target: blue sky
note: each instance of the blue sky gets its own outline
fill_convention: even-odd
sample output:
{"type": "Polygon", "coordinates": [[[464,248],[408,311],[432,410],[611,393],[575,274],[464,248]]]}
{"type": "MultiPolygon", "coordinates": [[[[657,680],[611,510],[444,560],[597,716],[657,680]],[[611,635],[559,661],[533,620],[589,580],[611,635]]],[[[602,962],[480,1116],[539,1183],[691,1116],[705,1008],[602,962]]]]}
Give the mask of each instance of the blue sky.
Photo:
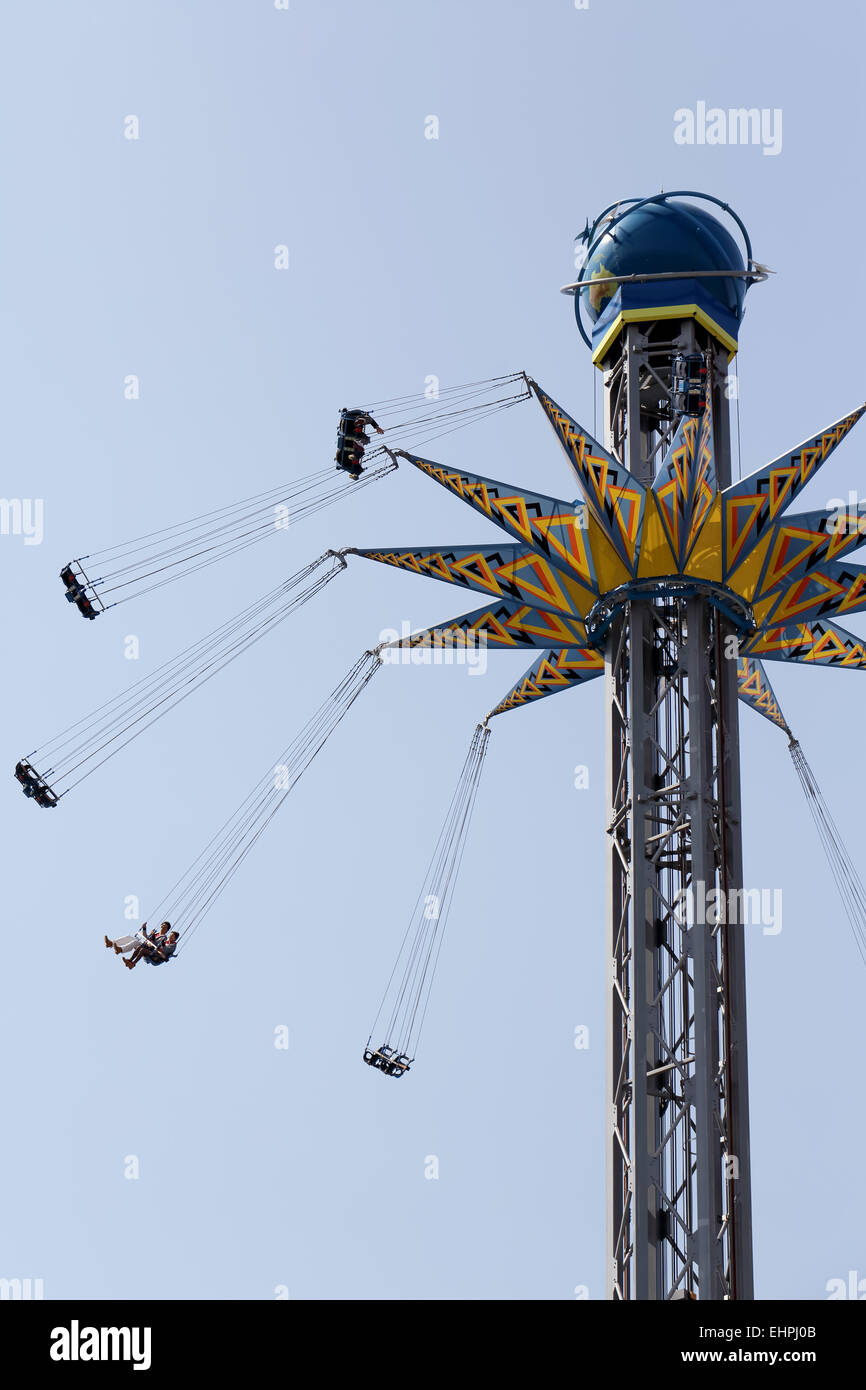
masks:
{"type": "MultiPolygon", "coordinates": [[[[594,372],[559,286],[573,276],[573,235],[608,202],[665,188],[704,188],[736,206],[773,277],[750,293],[740,350],[742,466],[748,472],[861,402],[862,198],[850,156],[861,124],[862,17],[836,0],[803,19],[778,0],[714,11],[683,3],[443,3],[174,2],[23,5],[6,17],[0,88],[5,148],[3,496],[45,499],[43,544],[0,535],[7,654],[2,741],[7,765],[332,545],[472,543],[496,533],[411,469],[213,569],[85,625],[63,602],[56,571],[67,559],[328,465],[339,406],[525,368],[579,419],[592,421],[594,372]],[[676,144],[674,111],[698,104],[782,110],[782,149],[676,144]],[[123,399],[127,374],[140,376],[140,400],[123,399]],[[139,637],[140,662],[124,659],[126,636],[139,637]],[[277,244],[289,246],[289,270],[273,269],[277,244]],[[122,135],[128,114],[141,122],[137,142],[122,135]]],[[[416,1069],[399,1086],[366,1069],[360,1054],[474,726],[530,662],[493,653],[483,679],[458,668],[394,667],[379,673],[175,966],[125,973],[100,943],[125,929],[125,899],[158,900],[358,655],[385,627],[424,626],[456,611],[446,588],[357,561],[317,599],[47,815],[25,802],[10,775],[1,794],[4,840],[2,1017],[6,1124],[0,1167],[7,1203],[0,1277],[42,1277],[47,1297],[214,1298],[456,1298],[572,1299],[577,1285],[604,1296],[604,864],[601,682],[497,721],[416,1069]],[[590,767],[589,790],[574,790],[575,764],[590,767]],[[572,1047],[577,1025],[589,1027],[589,1050],[572,1047]],[[278,1026],[289,1027],[288,1051],[273,1047],[278,1026]]],[[[783,932],[748,941],[756,1285],[758,1296],[823,1298],[828,1279],[866,1272],[866,1231],[857,1203],[865,1124],[856,1101],[863,969],[826,869],[780,733],[742,712],[746,881],[784,891],[783,932]]],[[[857,675],[770,667],[775,689],[856,854],[861,798],[846,757],[864,699],[857,675]]],[[[568,497],[566,463],[532,402],[430,448],[434,458],[568,497]]],[[[803,511],[861,488],[863,442],[855,431],[803,498],[803,511]]]]}

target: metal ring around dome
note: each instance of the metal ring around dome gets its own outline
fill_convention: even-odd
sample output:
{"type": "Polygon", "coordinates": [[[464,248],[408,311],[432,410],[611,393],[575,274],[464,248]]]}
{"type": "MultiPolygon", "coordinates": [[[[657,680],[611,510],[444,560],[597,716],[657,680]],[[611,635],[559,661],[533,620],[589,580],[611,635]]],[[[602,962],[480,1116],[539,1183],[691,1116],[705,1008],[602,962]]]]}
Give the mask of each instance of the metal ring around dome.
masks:
{"type": "Polygon", "coordinates": [[[672,279],[719,277],[726,278],[745,278],[751,283],[760,283],[766,280],[773,272],[755,262],[750,262],[749,267],[742,270],[682,270],[620,276],[601,276],[570,283],[560,288],[561,294],[573,294],[583,288],[608,283],[627,284],[672,279]]]}

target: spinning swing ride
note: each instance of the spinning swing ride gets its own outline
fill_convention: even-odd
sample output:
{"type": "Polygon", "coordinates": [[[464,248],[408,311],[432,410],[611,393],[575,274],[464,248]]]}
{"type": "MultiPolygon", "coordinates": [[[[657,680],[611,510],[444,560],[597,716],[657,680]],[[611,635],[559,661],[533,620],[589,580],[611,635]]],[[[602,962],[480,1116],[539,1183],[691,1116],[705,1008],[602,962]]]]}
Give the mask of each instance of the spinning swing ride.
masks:
{"type": "Polygon", "coordinates": [[[732,479],[728,379],[749,287],[765,278],[739,216],[713,196],[683,191],[617,202],[583,230],[583,275],[562,291],[573,296],[577,325],[605,382],[604,447],[525,372],[446,389],[433,402],[401,397],[341,413],[336,482],[330,469],[72,562],[60,571],[66,598],[87,618],[213,564],[409,464],[491,522],[508,540],[470,546],[392,546],[327,552],[150,675],[18,762],[14,772],[26,796],[49,809],[135,738],[321,591],[356,556],[482,594],[482,606],[362,654],[301,731],[154,911],[180,925],[182,947],[245,860],[286,798],[379,668],[385,647],[523,649],[536,655],[527,671],[477,726],[363,1056],[367,1066],[399,1079],[414,1062],[495,717],[604,677],[607,709],[607,1289],[611,1299],[748,1298],[753,1297],[744,932],[733,906],[743,901],[738,698],[782,730],[865,963],[866,892],[768,679],[763,660],[866,670],[866,644],[835,621],[866,609],[866,572],[846,560],[866,539],[866,520],[857,510],[789,512],[794,502],[866,410],[862,405],[745,478],[732,479]],[[578,499],[557,499],[437,462],[420,453],[420,446],[533,396],[564,451],[578,499]],[[713,889],[716,913],[700,916],[693,893],[698,884],[713,889]],[[368,423],[388,440],[366,453],[368,423]]]}

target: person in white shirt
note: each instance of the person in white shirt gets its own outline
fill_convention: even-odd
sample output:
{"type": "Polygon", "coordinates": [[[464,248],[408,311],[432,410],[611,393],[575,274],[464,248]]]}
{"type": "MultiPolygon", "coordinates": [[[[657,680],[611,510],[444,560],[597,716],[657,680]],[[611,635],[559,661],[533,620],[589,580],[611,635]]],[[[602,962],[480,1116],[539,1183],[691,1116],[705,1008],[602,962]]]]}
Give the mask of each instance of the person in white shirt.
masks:
{"type": "Polygon", "coordinates": [[[159,928],[149,934],[146,929],[146,922],[142,924],[141,933],[112,940],[105,936],[104,940],[106,948],[113,948],[116,954],[130,957],[123,959],[123,965],[132,970],[142,957],[152,964],[163,964],[174,952],[179,933],[170,931],[170,923],[166,921],[160,924],[159,928]],[[167,949],[171,941],[171,950],[167,949]]]}

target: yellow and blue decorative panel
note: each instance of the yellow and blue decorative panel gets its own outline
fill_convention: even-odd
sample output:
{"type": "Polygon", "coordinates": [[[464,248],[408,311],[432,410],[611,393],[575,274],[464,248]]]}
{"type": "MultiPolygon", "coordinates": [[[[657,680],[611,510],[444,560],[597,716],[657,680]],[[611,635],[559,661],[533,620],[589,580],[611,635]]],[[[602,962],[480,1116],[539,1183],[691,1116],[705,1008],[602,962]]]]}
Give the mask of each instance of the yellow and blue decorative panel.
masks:
{"type": "Polygon", "coordinates": [[[366,558],[485,595],[486,605],[403,638],[391,645],[413,647],[487,644],[490,648],[538,648],[543,653],[496,707],[497,714],[598,677],[604,670],[605,615],[612,604],[667,591],[704,593],[727,613],[740,638],[740,697],[778,725],[781,716],[760,659],[866,669],[866,643],[831,619],[866,610],[866,572],[847,558],[866,541],[866,518],[852,508],[787,515],[789,507],[866,410],[860,407],[737,484],[720,491],[715,467],[713,422],[709,404],[702,415],[681,417],[650,488],[645,488],[535,382],[530,383],[564,451],[582,495],[575,501],[550,497],[406,453],[404,458],[511,537],[509,544],[373,548],[355,551],[366,558]]]}

